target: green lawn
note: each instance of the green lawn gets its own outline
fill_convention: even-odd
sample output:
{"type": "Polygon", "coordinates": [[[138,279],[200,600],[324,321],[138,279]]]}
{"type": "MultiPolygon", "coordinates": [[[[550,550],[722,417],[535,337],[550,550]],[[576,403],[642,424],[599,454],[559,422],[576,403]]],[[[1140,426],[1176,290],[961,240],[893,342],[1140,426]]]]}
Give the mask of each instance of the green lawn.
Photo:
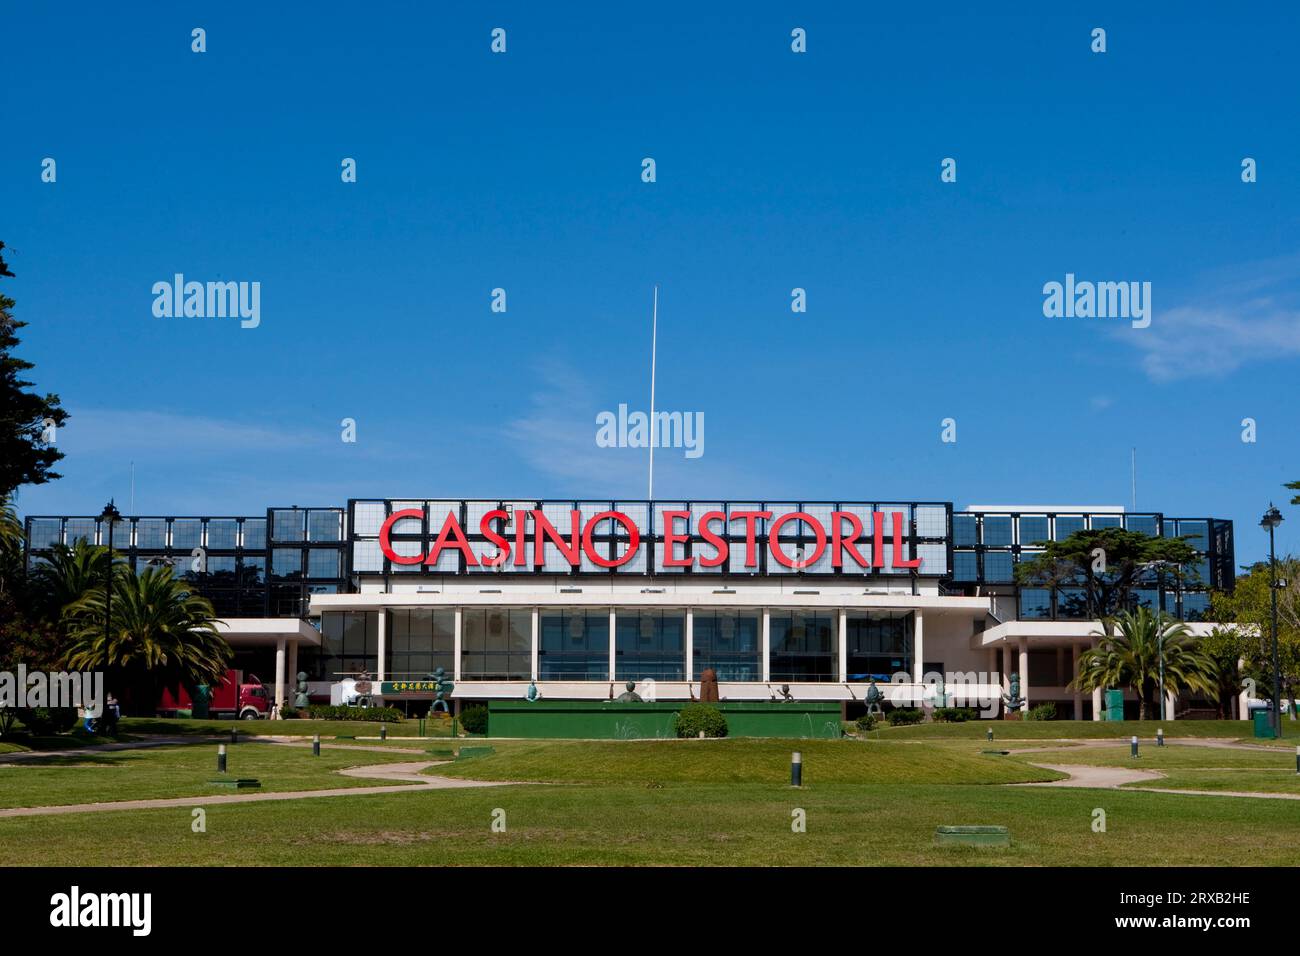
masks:
{"type": "MultiPolygon", "coordinates": [[[[360,737],[378,737],[381,726],[379,722],[359,721],[293,720],[272,721],[268,720],[244,721],[149,718],[123,718],[120,722],[120,731],[128,734],[173,736],[194,735],[228,735],[232,729],[237,729],[241,734],[283,736],[312,736],[318,734],[327,739],[341,735],[360,737]]],[[[387,732],[390,737],[399,736],[416,737],[419,733],[419,720],[411,719],[387,724],[387,732]]],[[[426,736],[449,738],[449,722],[426,721],[426,736]]]]}
{"type": "Polygon", "coordinates": [[[1153,787],[1159,789],[1188,789],[1201,790],[1300,794],[1300,779],[1293,767],[1217,769],[1177,769],[1167,772],[1165,778],[1149,782],[1129,785],[1153,787]]]}
{"type": "MultiPolygon", "coordinates": [[[[234,791],[208,785],[207,781],[216,777],[216,745],[195,744],[137,750],[104,752],[78,756],[53,753],[0,764],[0,808],[27,807],[227,793],[234,791]]],[[[259,778],[262,792],[383,785],[383,781],[357,779],[332,772],[341,768],[418,759],[408,754],[391,754],[323,748],[321,758],[313,757],[310,748],[251,743],[228,746],[228,776],[259,778]]]]}
{"type": "Polygon", "coordinates": [[[641,785],[536,786],[364,796],[208,807],[206,833],[195,834],[188,809],[0,819],[0,865],[650,865],[1185,865],[1294,865],[1300,818],[1290,802],[1138,793],[952,785],[814,784],[798,792],[780,784],[669,783],[660,788],[641,785]],[[933,844],[934,827],[946,824],[997,824],[1009,826],[1013,843],[1006,849],[940,848],[933,844]],[[1092,833],[1093,809],[1107,810],[1107,833],[1092,833]],[[792,810],[806,811],[807,833],[791,832],[792,810]],[[505,810],[506,833],[490,831],[496,809],[505,810]]]}
{"type": "Polygon", "coordinates": [[[1060,775],[1001,757],[982,754],[977,746],[965,742],[922,745],[900,742],[750,739],[710,740],[576,741],[492,741],[496,754],[460,760],[453,766],[433,768],[432,773],[473,779],[563,783],[622,784],[641,787],[671,783],[781,784],[790,780],[791,751],[800,750],[806,782],[841,783],[991,784],[1053,780],[1060,775]]]}
{"type": "Polygon", "coordinates": [[[1021,721],[979,720],[959,723],[935,723],[895,727],[883,725],[869,735],[880,735],[881,739],[984,738],[990,727],[994,732],[996,740],[1070,738],[1076,739],[1119,738],[1126,739],[1135,734],[1144,739],[1155,739],[1157,728],[1163,728],[1166,737],[1249,738],[1253,732],[1248,721],[1133,721],[1117,722],[1095,721],[1021,721]]]}
{"type": "Polygon", "coordinates": [[[1129,767],[1147,770],[1164,770],[1176,768],[1264,768],[1285,769],[1295,773],[1294,756],[1265,750],[1251,750],[1171,744],[1161,748],[1149,743],[1140,746],[1138,758],[1131,758],[1128,745],[1110,746],[1086,746],[1032,752],[1013,755],[1018,759],[1037,763],[1129,767]]]}
{"type": "MultiPolygon", "coordinates": [[[[207,807],[207,833],[193,833],[189,808],[0,819],[0,865],[310,865],[314,864],[539,865],[1224,865],[1294,865],[1300,815],[1289,801],[1100,790],[997,786],[999,782],[1052,779],[1026,762],[1128,762],[1127,747],[1061,747],[1040,753],[987,756],[983,739],[898,740],[489,741],[496,752],[436,767],[432,772],[475,779],[547,780],[512,787],[367,795],[207,807]],[[934,828],[946,824],[996,824],[1010,827],[1010,848],[943,848],[933,845],[934,828]],[[790,752],[802,752],[805,788],[788,786],[790,752]],[[806,812],[807,833],[791,832],[792,812],[806,812]],[[1107,833],[1091,830],[1096,808],[1106,810],[1107,833]],[[491,832],[496,810],[505,812],[506,833],[491,832]]],[[[34,767],[0,768],[0,801],[6,806],[214,792],[202,784],[213,774],[213,745],[102,754],[73,770],[66,755],[41,756],[34,767]]],[[[1220,778],[1228,788],[1286,786],[1281,754],[1172,746],[1145,749],[1137,765],[1170,773],[1169,785],[1205,788],[1220,778]]],[[[314,759],[308,749],[249,743],[231,748],[231,773],[261,777],[268,790],[366,784],[330,773],[335,767],[414,759],[408,754],[334,750],[314,759]]]]}

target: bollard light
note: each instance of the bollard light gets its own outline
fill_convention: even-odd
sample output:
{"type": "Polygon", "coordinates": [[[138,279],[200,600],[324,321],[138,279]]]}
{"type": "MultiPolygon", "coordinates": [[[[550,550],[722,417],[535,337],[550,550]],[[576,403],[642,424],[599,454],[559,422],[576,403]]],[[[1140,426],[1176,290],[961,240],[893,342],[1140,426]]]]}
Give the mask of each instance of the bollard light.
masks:
{"type": "Polygon", "coordinates": [[[386,740],[387,735],[386,726],[386,722],[381,722],[380,737],[381,741],[386,740]]]}
{"type": "Polygon", "coordinates": [[[227,772],[227,749],[225,743],[218,746],[217,761],[217,772],[223,774],[227,772]]]}
{"type": "Polygon", "coordinates": [[[320,736],[318,734],[313,736],[313,743],[312,747],[314,756],[319,757],[320,755],[320,736]]]}
{"type": "Polygon", "coordinates": [[[987,741],[994,741],[994,733],[991,727],[987,729],[986,736],[987,741]]]}
{"type": "Polygon", "coordinates": [[[1156,742],[1158,747],[1164,747],[1164,736],[1162,728],[1158,728],[1156,742]]]}
{"type": "Polygon", "coordinates": [[[792,753],[791,776],[791,783],[792,787],[801,787],[802,783],[802,753],[797,751],[792,753]]]}
{"type": "Polygon", "coordinates": [[[1131,746],[1131,757],[1135,758],[1139,757],[1139,753],[1138,736],[1133,735],[1130,742],[1131,746]]]}

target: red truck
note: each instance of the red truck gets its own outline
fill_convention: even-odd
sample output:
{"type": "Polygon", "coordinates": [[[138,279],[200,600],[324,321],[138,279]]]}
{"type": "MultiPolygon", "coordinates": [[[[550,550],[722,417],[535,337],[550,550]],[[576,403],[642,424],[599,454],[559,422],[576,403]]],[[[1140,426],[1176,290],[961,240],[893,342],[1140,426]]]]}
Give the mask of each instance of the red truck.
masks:
{"type": "MultiPolygon", "coordinates": [[[[207,717],[235,717],[248,720],[263,718],[269,716],[270,706],[270,692],[256,675],[249,674],[246,681],[242,671],[229,668],[222,683],[211,688],[207,717]]],[[[180,711],[190,711],[193,716],[198,717],[191,695],[185,687],[179,687],[174,693],[172,689],[164,689],[158,708],[158,716],[174,716],[180,711]]]]}

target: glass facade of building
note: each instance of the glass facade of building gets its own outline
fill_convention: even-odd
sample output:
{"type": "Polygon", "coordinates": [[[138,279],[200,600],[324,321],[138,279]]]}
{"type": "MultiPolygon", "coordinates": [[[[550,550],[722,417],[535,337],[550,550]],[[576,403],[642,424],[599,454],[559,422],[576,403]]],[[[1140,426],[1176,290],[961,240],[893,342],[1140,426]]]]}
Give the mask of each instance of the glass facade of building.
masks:
{"type": "MultiPolygon", "coordinates": [[[[468,566],[460,549],[444,549],[433,566],[391,563],[381,552],[377,534],[386,517],[402,509],[419,514],[394,523],[391,544],[399,555],[427,553],[450,514],[460,523],[475,551],[489,544],[480,531],[484,516],[499,509],[523,522],[530,560],[524,567],[506,566],[511,576],[713,576],[719,580],[787,576],[797,582],[855,577],[870,587],[872,580],[938,581],[941,593],[991,596],[998,617],[1031,620],[1077,620],[1087,615],[1086,595],[1076,580],[1017,584],[1016,567],[1041,551],[1043,541],[1062,540],[1077,530],[1116,527],[1155,536],[1182,537],[1198,551],[1196,560],[1176,574],[1167,569],[1148,572],[1136,594],[1136,602],[1195,622],[1208,612],[1208,590],[1231,588],[1235,574],[1232,522],[1211,518],[1176,518],[1157,513],[956,512],[944,502],[517,501],[353,499],[346,508],[271,508],[259,517],[125,517],[112,527],[112,546],[137,570],[164,562],[214,604],[218,617],[306,617],[312,595],[356,591],[362,577],[388,584],[446,574],[496,573],[489,567],[468,566]],[[535,511],[541,511],[565,537],[574,510],[585,520],[609,510],[623,512],[644,531],[636,560],[613,570],[594,565],[584,553],[574,568],[552,547],[539,567],[531,563],[535,511]],[[839,512],[842,531],[860,522],[864,554],[875,531],[881,533],[883,568],[833,567],[830,544],[818,555],[816,528],[802,517],[781,522],[777,547],[800,565],[789,568],[774,560],[763,538],[782,516],[800,513],[826,530],[839,512]],[[673,568],[666,558],[715,558],[720,551],[702,535],[705,514],[733,516],[758,510],[773,516],[756,519],[756,566],[747,568],[745,523],[713,520],[712,529],[728,541],[729,557],[717,567],[673,568]],[[900,515],[899,555],[923,561],[919,571],[893,567],[895,513],[900,515]],[[876,514],[892,516],[873,528],[876,514]]],[[[611,635],[609,621],[581,612],[546,612],[542,674],[604,673],[611,639],[618,661],[671,676],[685,668],[681,616],[619,621],[611,635]]],[[[720,674],[753,674],[761,641],[751,614],[696,621],[694,678],[707,658],[720,674]]],[[[774,680],[828,679],[823,622],[792,617],[772,633],[774,680]]],[[[517,619],[472,623],[472,646],[462,647],[462,666],[477,674],[520,674],[517,619]]],[[[70,545],[79,539],[106,546],[110,530],[95,516],[33,516],[26,520],[28,562],[43,561],[55,545],[70,545]]],[[[627,528],[607,518],[593,525],[592,542],[599,552],[615,558],[628,548],[627,528]]],[[[453,652],[431,645],[405,652],[414,671],[453,652]]],[[[863,671],[876,667],[872,655],[895,657],[898,650],[861,651],[863,671]]]]}

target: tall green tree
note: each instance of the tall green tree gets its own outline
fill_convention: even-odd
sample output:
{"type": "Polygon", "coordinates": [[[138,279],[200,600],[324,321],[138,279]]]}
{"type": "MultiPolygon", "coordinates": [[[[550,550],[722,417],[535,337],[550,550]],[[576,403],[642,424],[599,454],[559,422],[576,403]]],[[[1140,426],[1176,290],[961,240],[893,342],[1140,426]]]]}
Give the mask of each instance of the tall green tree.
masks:
{"type": "MultiPolygon", "coordinates": [[[[22,484],[39,484],[60,477],[52,468],[63,456],[53,443],[47,443],[44,438],[47,425],[62,426],[68,417],[57,395],[48,393],[43,396],[28,390],[33,383],[23,376],[35,366],[13,354],[20,341],[16,333],[27,324],[13,318],[14,299],[0,293],[0,495],[9,495],[22,484]]],[[[3,256],[4,243],[0,241],[0,277],[14,278],[3,256]]]]}
{"type": "Polygon", "coordinates": [[[1019,562],[1015,568],[1016,583],[1029,587],[1078,587],[1084,591],[1087,617],[1105,622],[1133,606],[1133,594],[1149,576],[1160,573],[1168,580],[1194,582],[1192,568],[1197,552],[1185,539],[1158,537],[1118,528],[1079,530],[1062,541],[1037,542],[1044,550],[1031,560],[1019,562]]]}
{"type": "Polygon", "coordinates": [[[116,690],[129,711],[152,714],[163,688],[218,683],[233,657],[233,652],[214,626],[215,613],[210,601],[192,592],[186,583],[173,577],[171,566],[152,567],[137,575],[129,573],[115,575],[111,609],[106,626],[104,589],[92,589],[65,611],[70,619],[71,644],[65,657],[67,667],[78,670],[104,670],[107,687],[116,690]]]}
{"type": "MultiPolygon", "coordinates": [[[[1260,561],[1237,577],[1233,592],[1215,592],[1211,597],[1211,609],[1216,620],[1232,625],[1241,642],[1241,657],[1247,662],[1242,677],[1253,681],[1253,696],[1271,701],[1273,697],[1271,570],[1268,561],[1260,561]]],[[[1294,701],[1300,692],[1300,560],[1289,555],[1277,559],[1276,576],[1281,586],[1277,588],[1278,653],[1283,699],[1294,701]]]]}
{"type": "Polygon", "coordinates": [[[1162,648],[1165,692],[1190,691],[1212,695],[1217,685],[1216,669],[1212,660],[1198,646],[1186,624],[1161,612],[1140,607],[1135,611],[1116,614],[1112,630],[1093,632],[1099,645],[1080,654],[1079,670],[1072,684],[1084,691],[1110,687],[1126,687],[1133,690],[1139,701],[1139,719],[1146,719],[1158,694],[1162,648]]]}

